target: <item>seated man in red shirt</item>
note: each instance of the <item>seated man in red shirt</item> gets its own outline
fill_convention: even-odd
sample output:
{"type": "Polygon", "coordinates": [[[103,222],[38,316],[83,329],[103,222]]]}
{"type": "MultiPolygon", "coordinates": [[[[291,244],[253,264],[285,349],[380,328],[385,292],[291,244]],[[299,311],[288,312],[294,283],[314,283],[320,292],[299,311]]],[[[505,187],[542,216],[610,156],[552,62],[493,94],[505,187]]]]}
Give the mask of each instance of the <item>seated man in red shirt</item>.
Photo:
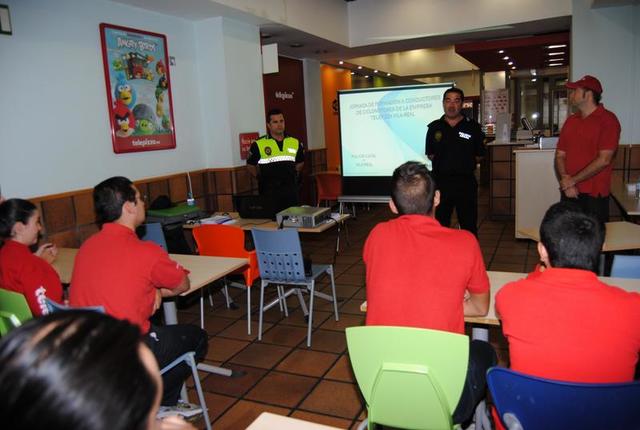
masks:
{"type": "Polygon", "coordinates": [[[595,274],[605,235],[604,225],[592,213],[586,213],[575,203],[567,201],[552,205],[547,211],[541,223],[538,250],[541,260],[548,268],[524,279],[505,285],[496,295],[496,308],[501,317],[503,332],[508,341],[512,369],[540,377],[571,382],[598,383],[613,383],[633,380],[640,347],[640,294],[628,292],[601,282],[595,274]]]}
{"type": "MultiPolygon", "coordinates": [[[[102,225],[101,231],[86,240],[79,250],[75,260],[70,290],[70,306],[104,306],[106,313],[119,319],[127,320],[139,327],[144,341],[154,354],[161,369],[187,351],[196,351],[196,360],[201,361],[206,354],[208,343],[207,333],[194,325],[179,325],[157,326],[150,323],[149,319],[160,305],[161,297],[173,297],[189,289],[188,271],[170,259],[166,251],[152,242],[142,241],[136,236],[135,229],[145,221],[145,206],[137,189],[129,179],[122,177],[113,177],[102,182],[95,187],[93,193],[94,204],[98,223],[102,225]]],[[[172,406],[177,404],[181,386],[191,372],[187,365],[181,364],[163,375],[164,390],[161,405],[172,406]]]]}
{"type": "MultiPolygon", "coordinates": [[[[370,233],[363,250],[363,257],[366,267],[367,325],[404,326],[440,330],[464,334],[464,316],[484,316],[488,311],[490,299],[489,282],[479,245],[474,235],[467,231],[442,227],[433,216],[440,199],[439,192],[425,165],[417,162],[407,162],[394,171],[392,181],[392,199],[389,203],[392,212],[400,215],[398,218],[378,224],[370,233]]],[[[496,363],[495,351],[487,342],[471,341],[469,363],[466,383],[460,400],[453,417],[454,423],[465,423],[469,421],[477,404],[485,396],[486,370],[496,363]]]]}

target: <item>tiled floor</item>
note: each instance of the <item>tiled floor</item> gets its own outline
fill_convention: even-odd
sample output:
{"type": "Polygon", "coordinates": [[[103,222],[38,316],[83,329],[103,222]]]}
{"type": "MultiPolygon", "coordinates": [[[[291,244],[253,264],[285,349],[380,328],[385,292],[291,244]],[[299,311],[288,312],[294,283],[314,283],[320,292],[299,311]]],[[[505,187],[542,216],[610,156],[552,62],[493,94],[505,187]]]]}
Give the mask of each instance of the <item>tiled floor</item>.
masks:
{"type": "MultiPolygon", "coordinates": [[[[288,298],[290,313],[288,319],[281,314],[277,306],[266,312],[263,341],[257,342],[257,313],[254,305],[252,336],[246,334],[245,292],[234,289],[230,289],[240,308],[236,310],[226,309],[221,293],[214,293],[214,307],[205,306],[205,327],[210,337],[207,362],[245,372],[243,376],[232,378],[201,373],[201,378],[213,424],[216,429],[244,429],[262,412],[267,411],[343,428],[355,428],[364,417],[363,403],[350,367],[344,333],[346,327],[364,324],[364,316],[358,308],[365,298],[364,267],[361,257],[363,243],[372,227],[378,222],[391,216],[385,205],[372,205],[370,209],[364,207],[358,208],[357,220],[349,222],[350,245],[343,248],[334,265],[339,302],[340,322],[335,322],[330,303],[318,299],[314,315],[314,329],[311,348],[306,348],[306,324],[295,296],[288,298]]],[[[486,190],[481,189],[479,239],[487,267],[491,270],[522,272],[530,270],[537,262],[536,248],[531,242],[514,239],[514,222],[495,222],[487,218],[486,190]]],[[[335,230],[322,234],[302,236],[303,250],[316,263],[331,262],[335,240],[335,230]]],[[[199,324],[199,309],[197,297],[191,297],[191,302],[183,303],[179,312],[179,322],[199,324]]],[[[501,363],[505,364],[508,360],[506,343],[499,330],[494,328],[490,332],[490,338],[497,350],[501,363]]],[[[252,303],[258,304],[258,288],[252,288],[252,303]]],[[[328,289],[327,281],[321,281],[321,289],[328,289]]]]}

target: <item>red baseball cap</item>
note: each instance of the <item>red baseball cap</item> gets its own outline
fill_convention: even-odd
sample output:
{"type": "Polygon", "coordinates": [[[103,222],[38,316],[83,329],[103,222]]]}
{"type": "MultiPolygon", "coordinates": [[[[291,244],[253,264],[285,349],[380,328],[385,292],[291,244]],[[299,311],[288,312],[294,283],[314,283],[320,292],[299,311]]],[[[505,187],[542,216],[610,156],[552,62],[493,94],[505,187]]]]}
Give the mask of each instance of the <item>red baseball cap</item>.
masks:
{"type": "Polygon", "coordinates": [[[565,86],[571,89],[582,88],[591,90],[599,94],[603,92],[602,86],[599,80],[593,76],[589,75],[585,75],[580,79],[574,82],[567,82],[565,86]]]}

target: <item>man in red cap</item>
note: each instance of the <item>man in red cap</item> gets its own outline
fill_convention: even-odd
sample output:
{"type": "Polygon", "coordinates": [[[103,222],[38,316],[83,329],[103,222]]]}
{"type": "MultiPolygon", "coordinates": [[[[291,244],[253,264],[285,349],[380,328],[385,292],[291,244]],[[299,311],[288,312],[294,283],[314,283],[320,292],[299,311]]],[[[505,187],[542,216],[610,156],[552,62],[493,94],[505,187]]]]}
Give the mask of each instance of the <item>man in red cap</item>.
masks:
{"type": "Polygon", "coordinates": [[[615,114],[607,110],[600,104],[602,87],[598,79],[588,74],[576,81],[567,83],[570,104],[578,110],[567,119],[562,128],[555,156],[555,165],[563,199],[576,199],[583,209],[592,212],[603,222],[607,222],[609,217],[609,198],[613,157],[617,149],[621,130],[620,124],[615,114]]]}

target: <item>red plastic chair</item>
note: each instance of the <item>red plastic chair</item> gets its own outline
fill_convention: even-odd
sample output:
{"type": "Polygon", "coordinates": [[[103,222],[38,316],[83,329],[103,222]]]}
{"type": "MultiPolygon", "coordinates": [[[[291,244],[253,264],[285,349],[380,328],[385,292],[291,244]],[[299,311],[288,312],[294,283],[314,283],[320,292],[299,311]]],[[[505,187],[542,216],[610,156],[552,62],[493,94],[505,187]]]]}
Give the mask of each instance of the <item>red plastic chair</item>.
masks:
{"type": "MultiPolygon", "coordinates": [[[[248,334],[251,334],[251,299],[250,288],[253,283],[260,275],[256,251],[247,251],[244,246],[245,240],[245,236],[244,232],[241,228],[233,226],[211,224],[213,225],[204,225],[197,227],[192,230],[195,241],[200,255],[226,257],[245,258],[250,262],[245,266],[231,274],[242,274],[244,277],[245,285],[234,283],[229,285],[241,288],[246,290],[247,296],[247,322],[248,334]]],[[[226,278],[225,281],[225,293],[228,298],[227,287],[226,278]]]]}
{"type": "Polygon", "coordinates": [[[317,206],[320,206],[321,201],[337,201],[339,196],[342,195],[342,185],[340,172],[320,172],[322,173],[315,173],[317,196],[317,206]]]}

